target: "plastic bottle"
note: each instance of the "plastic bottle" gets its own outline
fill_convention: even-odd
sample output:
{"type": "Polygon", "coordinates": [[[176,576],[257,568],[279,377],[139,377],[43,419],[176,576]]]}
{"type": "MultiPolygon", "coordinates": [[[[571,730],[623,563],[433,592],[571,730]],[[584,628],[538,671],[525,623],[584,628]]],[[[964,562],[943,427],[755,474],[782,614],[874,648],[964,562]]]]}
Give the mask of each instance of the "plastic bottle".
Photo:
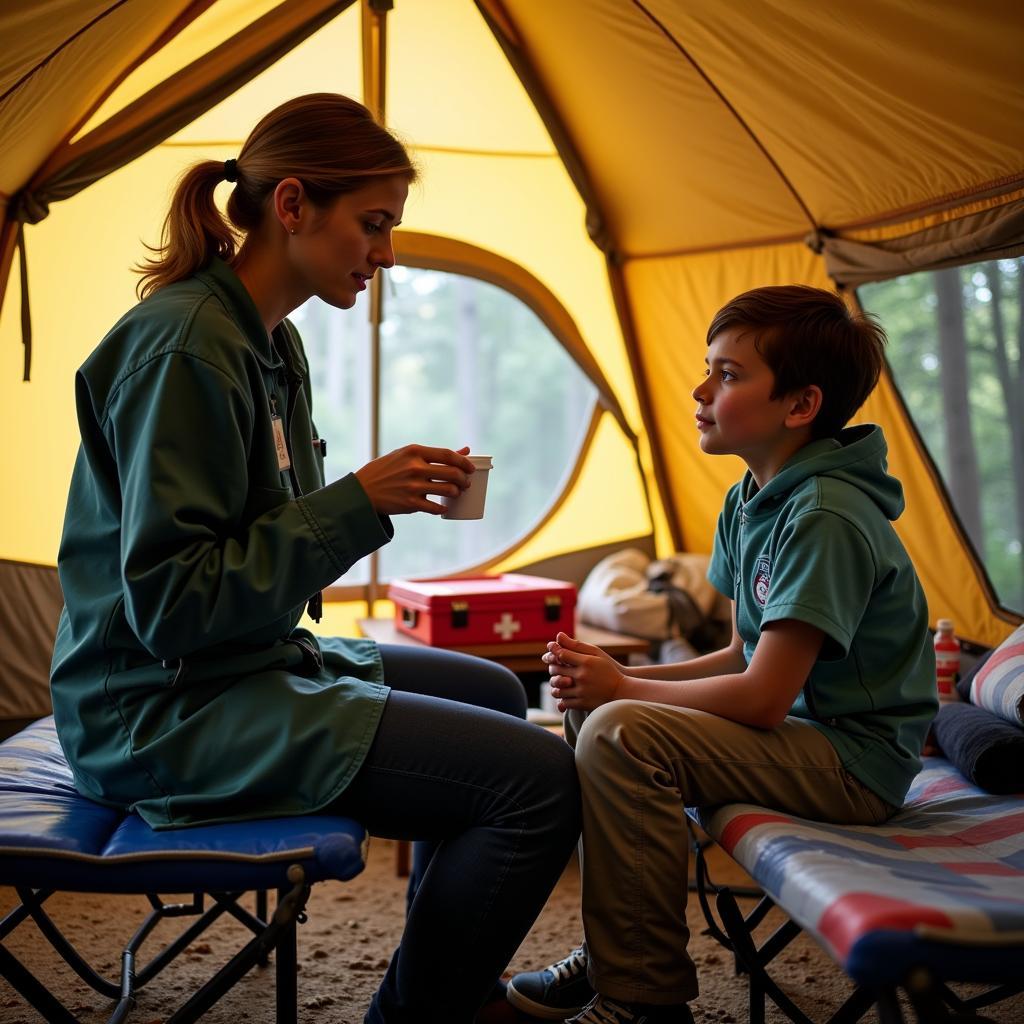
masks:
{"type": "Polygon", "coordinates": [[[953,702],[958,700],[959,696],[955,686],[960,669],[960,656],[961,646],[953,631],[954,627],[952,620],[944,618],[937,621],[934,642],[936,665],[936,679],[939,702],[953,702]]]}

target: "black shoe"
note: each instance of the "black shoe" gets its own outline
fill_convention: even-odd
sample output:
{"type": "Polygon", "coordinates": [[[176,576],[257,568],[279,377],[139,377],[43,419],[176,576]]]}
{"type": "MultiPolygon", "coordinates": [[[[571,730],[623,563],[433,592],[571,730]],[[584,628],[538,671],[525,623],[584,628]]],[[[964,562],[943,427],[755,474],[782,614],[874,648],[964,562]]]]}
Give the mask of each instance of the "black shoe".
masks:
{"type": "Polygon", "coordinates": [[[663,1006],[643,1004],[623,1003],[598,994],[579,1014],[568,1019],[564,1024],[694,1024],[694,1019],[687,1003],[663,1006]]]}
{"type": "Polygon", "coordinates": [[[588,958],[584,946],[574,950],[565,958],[539,971],[516,974],[507,984],[507,999],[517,1009],[540,1019],[563,1021],[584,1009],[596,996],[587,979],[588,958]]]}

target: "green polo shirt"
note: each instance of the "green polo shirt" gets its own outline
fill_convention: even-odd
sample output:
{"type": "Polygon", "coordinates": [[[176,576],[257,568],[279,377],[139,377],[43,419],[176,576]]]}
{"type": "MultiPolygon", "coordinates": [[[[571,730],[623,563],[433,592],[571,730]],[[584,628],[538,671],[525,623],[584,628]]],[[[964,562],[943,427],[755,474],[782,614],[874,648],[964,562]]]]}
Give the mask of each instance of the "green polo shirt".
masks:
{"type": "Polygon", "coordinates": [[[826,638],[820,655],[789,713],[819,728],[834,746],[847,770],[890,804],[899,806],[920,766],[920,753],[938,703],[925,597],[913,566],[891,523],[904,509],[902,485],[885,470],[887,449],[881,429],[872,425],[845,429],[838,439],[818,440],[801,449],[761,491],[750,473],[729,491],[720,517],[708,576],[712,583],[735,602],[737,625],[748,664],[766,622],[795,618],[821,628],[826,638]]]}

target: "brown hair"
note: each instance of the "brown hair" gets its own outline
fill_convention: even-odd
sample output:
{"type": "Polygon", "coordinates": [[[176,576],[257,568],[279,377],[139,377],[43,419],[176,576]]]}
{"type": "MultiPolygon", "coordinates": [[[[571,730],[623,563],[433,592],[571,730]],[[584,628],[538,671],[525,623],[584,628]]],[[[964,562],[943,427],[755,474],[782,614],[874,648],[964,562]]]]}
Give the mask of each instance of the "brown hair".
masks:
{"type": "Polygon", "coordinates": [[[812,425],[812,437],[819,438],[837,435],[876,386],[884,360],[885,332],[872,314],[852,314],[840,296],[808,285],[758,287],[732,299],[716,313],[707,331],[707,345],[722,331],[732,328],[749,328],[754,334],[755,347],[775,376],[771,399],[776,399],[810,385],[817,385],[822,391],[822,405],[812,425]]]}
{"type": "Polygon", "coordinates": [[[261,223],[267,199],[282,179],[298,177],[313,205],[327,208],[339,195],[359,189],[369,178],[400,174],[411,182],[418,175],[402,143],[375,120],[366,106],[339,94],[317,93],[297,97],[275,108],[256,125],[242,147],[233,168],[237,179],[227,203],[227,221],[214,202],[215,189],[226,177],[224,161],[200,161],[185,172],[177,186],[163,228],[160,246],[149,248],[155,255],[134,269],[143,276],[136,289],[141,299],[172,283],[190,277],[216,256],[230,262],[236,256],[241,238],[261,223]]]}

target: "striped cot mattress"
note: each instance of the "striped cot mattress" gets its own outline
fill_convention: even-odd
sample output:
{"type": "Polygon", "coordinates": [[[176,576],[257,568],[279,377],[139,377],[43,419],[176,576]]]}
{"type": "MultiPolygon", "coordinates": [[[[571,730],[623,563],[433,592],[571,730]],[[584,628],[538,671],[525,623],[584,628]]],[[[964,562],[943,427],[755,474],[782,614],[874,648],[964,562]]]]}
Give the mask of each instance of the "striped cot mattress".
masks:
{"type": "Polygon", "coordinates": [[[832,826],[746,804],[731,804],[699,817],[703,827],[758,883],[798,926],[813,934],[856,983],[873,986],[902,985],[911,970],[923,967],[940,980],[1011,982],[1024,975],[1024,794],[994,796],[971,785],[944,758],[928,757],[908,796],[905,807],[884,826],[832,826]]]}

